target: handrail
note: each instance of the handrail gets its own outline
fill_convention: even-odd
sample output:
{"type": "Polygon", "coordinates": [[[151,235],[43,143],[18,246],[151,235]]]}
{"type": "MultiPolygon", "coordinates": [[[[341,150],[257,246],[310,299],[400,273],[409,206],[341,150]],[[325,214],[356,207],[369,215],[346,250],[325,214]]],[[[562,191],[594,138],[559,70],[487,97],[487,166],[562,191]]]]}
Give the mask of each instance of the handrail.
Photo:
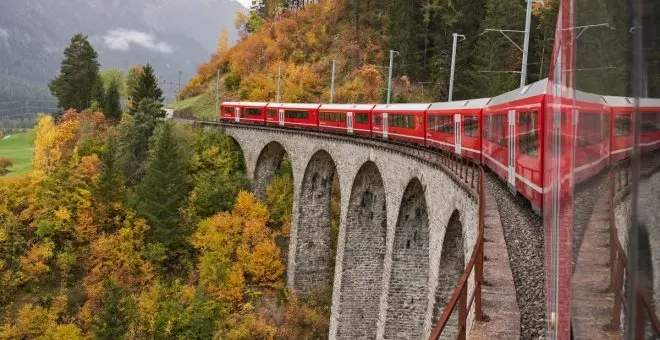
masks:
{"type": "MultiPolygon", "coordinates": [[[[621,309],[626,307],[624,302],[625,298],[625,293],[623,290],[625,276],[628,271],[628,261],[627,256],[619,240],[615,217],[615,207],[629,191],[631,182],[630,159],[626,159],[618,163],[610,169],[609,176],[609,208],[610,230],[610,289],[614,295],[614,302],[612,318],[609,324],[610,331],[620,331],[621,327],[620,323],[621,309]]],[[[652,309],[648,299],[648,294],[643,286],[638,286],[635,293],[636,303],[635,338],[640,340],[645,338],[644,331],[646,316],[650,318],[651,324],[656,335],[660,335],[660,323],[656,314],[652,309]]]]}
{"type": "Polygon", "coordinates": [[[475,316],[477,321],[483,321],[483,316],[481,302],[481,290],[483,282],[484,241],[485,198],[485,181],[483,168],[479,167],[480,171],[479,186],[479,234],[472,255],[468,264],[456,287],[439,320],[434,327],[428,339],[435,340],[439,338],[446,326],[452,313],[458,305],[459,321],[458,333],[455,339],[465,340],[467,332],[467,321],[468,315],[473,303],[475,304],[475,316]],[[468,303],[467,297],[468,281],[474,269],[475,274],[475,278],[474,290],[468,303]]]}
{"type": "MultiPolygon", "coordinates": [[[[452,152],[444,152],[440,153],[434,152],[431,160],[425,159],[442,167],[448,174],[452,178],[471,192],[475,194],[479,204],[478,235],[471,257],[450,299],[446,305],[440,318],[434,327],[429,339],[437,339],[442,333],[453,310],[458,306],[459,310],[459,326],[457,339],[465,340],[467,332],[467,319],[470,310],[474,304],[476,321],[483,321],[482,304],[482,296],[484,249],[485,193],[485,176],[483,167],[468,158],[460,156],[452,152]],[[467,293],[468,283],[470,275],[475,272],[473,291],[468,303],[467,293]]],[[[401,144],[394,141],[370,138],[353,134],[352,138],[359,138],[371,141],[385,142],[390,146],[404,146],[407,154],[423,159],[422,152],[428,153],[430,150],[408,144],[401,144]],[[411,153],[412,149],[416,152],[411,153]]],[[[208,123],[221,125],[257,128],[276,128],[271,126],[222,122],[218,120],[205,120],[195,119],[192,123],[208,123]]],[[[347,135],[314,130],[313,133],[320,133],[334,136],[334,137],[347,135]]],[[[404,152],[400,148],[398,152],[404,152]]],[[[297,131],[300,129],[291,129],[297,131]]]]}

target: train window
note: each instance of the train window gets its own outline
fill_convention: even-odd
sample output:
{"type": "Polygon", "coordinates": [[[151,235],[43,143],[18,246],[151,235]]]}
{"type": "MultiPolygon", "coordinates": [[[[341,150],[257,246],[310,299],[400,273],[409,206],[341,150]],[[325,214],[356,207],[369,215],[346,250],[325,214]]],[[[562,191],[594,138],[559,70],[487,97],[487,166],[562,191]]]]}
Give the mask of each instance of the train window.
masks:
{"type": "Polygon", "coordinates": [[[533,157],[538,157],[539,140],[538,119],[538,111],[531,111],[529,112],[519,112],[518,117],[518,125],[517,127],[519,135],[519,149],[521,153],[533,157]]]}
{"type": "Polygon", "coordinates": [[[500,113],[502,114],[484,115],[484,139],[496,144],[507,146],[508,128],[508,118],[506,113],[500,113]]]}
{"type": "Polygon", "coordinates": [[[257,108],[246,108],[245,111],[249,116],[257,116],[261,115],[262,112],[261,109],[257,108]]]}
{"type": "Polygon", "coordinates": [[[341,122],[345,123],[346,121],[346,114],[342,112],[320,112],[320,120],[323,121],[337,122],[341,122]]]}
{"type": "Polygon", "coordinates": [[[478,137],[478,119],[476,115],[471,115],[473,116],[465,116],[463,119],[464,132],[465,136],[470,137],[478,137]]]}
{"type": "Polygon", "coordinates": [[[368,124],[369,121],[367,113],[356,113],[355,116],[355,123],[360,124],[368,124]]]}
{"type": "Polygon", "coordinates": [[[629,136],[631,132],[631,115],[629,114],[618,114],[615,119],[615,136],[629,136]]]}
{"type": "Polygon", "coordinates": [[[275,109],[268,109],[267,112],[268,117],[276,117],[277,115],[277,110],[275,109]]]}
{"type": "Polygon", "coordinates": [[[436,132],[452,134],[454,133],[454,115],[427,115],[427,125],[429,130],[436,132]]]}
{"type": "Polygon", "coordinates": [[[381,123],[382,119],[380,115],[374,115],[373,120],[374,120],[374,124],[377,125],[381,125],[381,123]]]}
{"type": "Polygon", "coordinates": [[[578,147],[582,147],[597,144],[603,141],[605,134],[608,130],[607,126],[606,115],[602,113],[586,112],[580,112],[578,118],[577,136],[576,137],[578,147]]]}
{"type": "Polygon", "coordinates": [[[234,108],[229,106],[225,106],[223,110],[224,113],[227,114],[233,114],[234,110],[234,108]]]}
{"type": "Polygon", "coordinates": [[[641,116],[641,132],[653,132],[660,131],[660,113],[652,112],[643,112],[641,116]]]}
{"type": "Polygon", "coordinates": [[[391,114],[388,118],[388,123],[390,127],[398,127],[411,129],[415,129],[415,116],[410,114],[391,114]]]}
{"type": "Polygon", "coordinates": [[[288,118],[297,119],[307,119],[308,117],[308,111],[300,111],[290,110],[286,110],[285,113],[285,118],[290,119],[288,118]]]}

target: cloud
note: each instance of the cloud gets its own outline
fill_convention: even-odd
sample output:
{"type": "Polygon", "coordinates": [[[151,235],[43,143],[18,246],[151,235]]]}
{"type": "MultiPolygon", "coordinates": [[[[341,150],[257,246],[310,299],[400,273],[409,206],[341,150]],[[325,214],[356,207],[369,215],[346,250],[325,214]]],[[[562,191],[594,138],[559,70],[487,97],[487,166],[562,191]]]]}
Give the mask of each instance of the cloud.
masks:
{"type": "Polygon", "coordinates": [[[4,29],[0,29],[0,38],[4,39],[2,40],[6,40],[8,39],[10,34],[9,33],[8,31],[4,29]]]}
{"type": "Polygon", "coordinates": [[[119,28],[118,29],[108,30],[106,34],[102,38],[105,45],[110,49],[122,51],[128,51],[132,44],[140,46],[156,52],[165,53],[172,53],[172,46],[162,41],[159,42],[154,35],[138,31],[119,28]]]}

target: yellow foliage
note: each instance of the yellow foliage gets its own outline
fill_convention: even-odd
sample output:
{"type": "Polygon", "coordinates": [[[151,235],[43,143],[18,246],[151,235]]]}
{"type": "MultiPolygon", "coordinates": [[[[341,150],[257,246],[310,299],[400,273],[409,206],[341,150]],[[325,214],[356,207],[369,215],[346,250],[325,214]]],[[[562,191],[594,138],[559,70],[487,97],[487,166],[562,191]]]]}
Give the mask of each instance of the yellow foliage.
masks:
{"type": "Polygon", "coordinates": [[[59,315],[63,312],[66,305],[66,297],[58,296],[53,303],[53,306],[49,309],[29,304],[24,305],[20,310],[14,324],[5,326],[6,332],[3,332],[5,337],[11,339],[20,339],[24,338],[46,340],[51,340],[68,339],[75,340],[84,338],[80,329],[75,324],[58,324],[59,315]]]}
{"type": "Polygon", "coordinates": [[[47,263],[53,256],[53,253],[55,245],[52,241],[44,241],[46,242],[33,244],[25,255],[20,258],[21,272],[22,280],[25,282],[33,280],[39,280],[40,277],[51,271],[47,263]]]}
{"type": "Polygon", "coordinates": [[[67,208],[62,206],[57,210],[54,213],[54,214],[59,220],[64,221],[69,221],[71,216],[70,217],[70,213],[67,208]]]}
{"type": "Polygon", "coordinates": [[[236,317],[237,320],[232,320],[231,325],[231,330],[227,333],[226,338],[232,340],[244,340],[261,339],[265,340],[274,339],[277,333],[277,329],[266,322],[261,316],[250,313],[245,313],[236,317]]]}

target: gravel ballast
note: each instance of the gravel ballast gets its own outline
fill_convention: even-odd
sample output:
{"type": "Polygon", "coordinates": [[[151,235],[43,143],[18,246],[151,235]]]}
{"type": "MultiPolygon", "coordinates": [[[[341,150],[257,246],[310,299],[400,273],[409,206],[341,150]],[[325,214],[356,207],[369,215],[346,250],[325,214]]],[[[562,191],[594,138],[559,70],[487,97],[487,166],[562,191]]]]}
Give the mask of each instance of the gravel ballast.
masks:
{"type": "Polygon", "coordinates": [[[521,317],[521,339],[543,339],[545,335],[546,321],[544,251],[543,226],[541,217],[534,213],[525,199],[511,194],[503,181],[489,171],[486,176],[486,189],[491,191],[494,196],[498,206],[515,286],[518,305],[521,317]]]}

